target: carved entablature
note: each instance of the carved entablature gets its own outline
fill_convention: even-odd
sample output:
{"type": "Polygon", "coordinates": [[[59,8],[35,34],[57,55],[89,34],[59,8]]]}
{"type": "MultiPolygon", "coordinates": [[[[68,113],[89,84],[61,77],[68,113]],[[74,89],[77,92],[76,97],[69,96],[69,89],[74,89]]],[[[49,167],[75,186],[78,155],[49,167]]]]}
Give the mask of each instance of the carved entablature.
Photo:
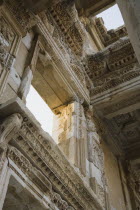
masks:
{"type": "MultiPolygon", "coordinates": [[[[51,202],[52,201],[60,210],[62,209],[66,210],[67,209],[73,210],[75,209],[71,206],[64,200],[62,198],[59,194],[55,192],[51,183],[44,175],[44,174],[40,172],[37,168],[33,166],[31,162],[17,149],[15,147],[9,146],[8,147],[8,158],[13,161],[20,170],[38,187],[47,195],[49,196],[51,202]]],[[[10,163],[10,167],[17,173],[18,173],[15,168],[14,169],[10,163]]],[[[50,202],[49,206],[51,204],[50,202]]]]}
{"type": "Polygon", "coordinates": [[[18,134],[13,137],[9,144],[13,145],[17,148],[10,147],[8,154],[10,159],[17,165],[20,170],[24,172],[26,176],[30,179],[34,181],[35,185],[40,186],[45,194],[49,189],[49,195],[51,195],[52,201],[61,209],[74,209],[95,209],[102,210],[103,208],[93,192],[89,187],[84,184],[83,181],[65,157],[53,140],[48,134],[41,129],[39,125],[34,118],[23,104],[21,100],[17,99],[10,103],[5,106],[1,107],[0,116],[3,116],[4,112],[2,110],[8,110],[7,114],[9,115],[13,110],[9,108],[15,107],[19,112],[23,119],[21,127],[18,132],[18,134]],[[62,198],[60,197],[59,193],[61,194],[62,198]],[[67,206],[69,202],[70,206],[67,206]]]}
{"type": "Polygon", "coordinates": [[[99,36],[102,41],[105,47],[106,46],[107,46],[113,43],[118,40],[122,37],[128,36],[127,35],[127,31],[125,27],[126,26],[122,26],[114,30],[115,29],[112,29],[108,31],[107,30],[105,26],[104,25],[103,19],[101,18],[95,18],[95,24],[97,28],[97,30],[99,34],[99,36]]]}
{"type": "Polygon", "coordinates": [[[36,23],[36,20],[31,12],[29,12],[25,5],[25,2],[22,0],[4,0],[4,3],[13,16],[17,22],[19,26],[20,27],[21,27],[23,35],[25,35],[28,30],[36,23]]]}
{"type": "MultiPolygon", "coordinates": [[[[86,79],[88,76],[82,64],[79,60],[80,59],[76,59],[73,53],[71,53],[70,49],[66,44],[63,39],[63,35],[61,38],[60,30],[59,29],[54,32],[52,27],[50,25],[52,18],[48,23],[48,18],[45,14],[41,13],[41,14],[38,18],[38,24],[36,27],[37,29],[40,33],[42,49],[39,56],[41,60],[41,63],[43,60],[44,65],[51,62],[51,65],[53,65],[53,67],[58,69],[62,72],[64,72],[63,75],[66,76],[69,83],[74,83],[73,88],[75,88],[75,85],[78,85],[78,88],[76,88],[76,95],[80,96],[79,95],[79,92],[81,92],[80,95],[84,93],[84,97],[89,98],[89,90],[87,89],[88,83],[86,79]],[[52,34],[47,30],[50,26],[52,28],[52,34]],[[82,87],[81,91],[79,87],[80,86],[82,87]],[[43,16],[43,20],[42,22],[42,18],[43,16]],[[53,33],[58,32],[55,34],[53,33]]],[[[54,27],[58,27],[55,24],[54,27]]]]}
{"type": "Polygon", "coordinates": [[[64,36],[67,43],[72,51],[77,55],[82,55],[83,51],[84,37],[85,36],[84,31],[80,22],[78,18],[77,12],[75,6],[73,2],[72,3],[67,1],[63,1],[50,8],[51,14],[64,36]]]}
{"type": "Polygon", "coordinates": [[[94,95],[98,94],[117,86],[127,81],[129,81],[139,76],[140,76],[140,68],[135,55],[134,51],[130,42],[128,38],[127,37],[121,39],[115,43],[109,46],[105,49],[104,50],[92,55],[88,55],[87,58],[87,70],[86,68],[87,73],[92,80],[94,86],[91,91],[91,94],[94,95]]]}

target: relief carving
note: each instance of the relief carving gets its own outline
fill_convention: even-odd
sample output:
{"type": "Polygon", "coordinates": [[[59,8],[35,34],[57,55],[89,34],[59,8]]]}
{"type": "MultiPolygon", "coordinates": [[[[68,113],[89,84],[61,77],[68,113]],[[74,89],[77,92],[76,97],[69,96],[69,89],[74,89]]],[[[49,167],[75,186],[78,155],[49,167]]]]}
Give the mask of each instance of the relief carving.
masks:
{"type": "MultiPolygon", "coordinates": [[[[10,24],[1,13],[0,15],[0,96],[2,95],[5,89],[8,79],[8,77],[10,73],[10,71],[13,65],[15,60],[15,56],[10,53],[12,53],[11,50],[13,46],[14,41],[16,37],[16,35],[12,29],[10,24]]],[[[0,11],[1,12],[1,9],[0,11]]]]}
{"type": "Polygon", "coordinates": [[[76,12],[75,6],[73,2],[72,3],[64,1],[62,1],[51,8],[51,13],[53,17],[56,21],[61,30],[65,37],[68,44],[73,52],[77,55],[82,55],[83,48],[84,36],[85,36],[84,31],[80,22],[78,19],[77,10],[76,12]]]}
{"type": "Polygon", "coordinates": [[[37,168],[33,167],[33,166],[27,158],[21,154],[21,152],[15,148],[10,146],[8,146],[8,158],[9,158],[17,165],[20,170],[26,174],[26,176],[28,176],[33,183],[37,185],[37,186],[43,190],[43,192],[48,194],[52,202],[61,210],[72,210],[75,209],[71,206],[69,206],[67,202],[61,198],[61,196],[57,193],[53,191],[51,183],[37,168]]]}
{"type": "Polygon", "coordinates": [[[87,73],[93,82],[94,86],[95,87],[91,87],[91,95],[96,95],[103,92],[120,85],[121,84],[131,80],[140,76],[140,67],[137,61],[134,51],[130,42],[128,38],[126,37],[119,40],[103,50],[97,53],[89,55],[87,55],[86,59],[87,67],[86,69],[87,73]]]}
{"type": "Polygon", "coordinates": [[[1,44],[2,42],[4,46],[8,48],[10,47],[15,37],[15,35],[10,26],[5,20],[4,17],[0,16],[0,36],[1,44]]]}
{"type": "Polygon", "coordinates": [[[0,125],[0,145],[1,145],[5,144],[4,145],[8,144],[8,143],[16,134],[19,130],[21,126],[22,122],[22,118],[20,114],[16,113],[11,115],[5,119],[4,120],[0,125]]]}
{"type": "MultiPolygon", "coordinates": [[[[14,59],[14,55],[13,57],[9,52],[10,49],[12,45],[12,43],[15,37],[15,35],[10,26],[1,15],[0,17],[0,62],[1,68],[5,69],[10,70],[11,67],[14,59]]],[[[2,75],[2,70],[1,73],[2,75]]]]}
{"type": "Polygon", "coordinates": [[[36,24],[36,21],[35,16],[31,15],[31,14],[26,6],[24,1],[20,0],[6,0],[4,1],[7,7],[15,18],[16,18],[17,22],[24,32],[24,33],[28,31],[32,26],[36,24]],[[19,9],[20,7],[20,11],[19,9]]]}
{"type": "Polygon", "coordinates": [[[126,36],[127,36],[127,31],[125,27],[126,26],[121,26],[118,28],[114,30],[115,29],[112,29],[108,31],[107,32],[107,28],[104,26],[104,22],[103,19],[99,17],[100,18],[96,18],[95,20],[95,24],[97,28],[97,30],[102,41],[105,47],[106,46],[107,46],[116,41],[120,38],[126,36]]]}

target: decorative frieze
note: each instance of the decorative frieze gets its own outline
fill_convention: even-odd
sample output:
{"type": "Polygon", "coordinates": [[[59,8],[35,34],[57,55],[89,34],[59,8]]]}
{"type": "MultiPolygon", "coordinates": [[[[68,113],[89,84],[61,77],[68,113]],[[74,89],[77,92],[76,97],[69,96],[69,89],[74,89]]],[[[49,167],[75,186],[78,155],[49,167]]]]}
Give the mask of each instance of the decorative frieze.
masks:
{"type": "Polygon", "coordinates": [[[61,1],[63,2],[60,2],[51,8],[51,13],[53,17],[57,23],[66,38],[66,40],[72,51],[77,55],[82,55],[83,49],[84,36],[84,32],[80,22],[79,23],[78,15],[76,10],[75,5],[72,1],[72,3],[65,1],[61,1]]]}
{"type": "MultiPolygon", "coordinates": [[[[33,166],[30,162],[25,156],[21,154],[21,152],[14,147],[9,146],[8,149],[8,158],[10,158],[24,174],[40,189],[49,196],[51,201],[60,209],[67,210],[72,210],[74,209],[70,206],[69,206],[67,202],[63,200],[59,194],[53,191],[51,182],[36,168],[34,167],[33,166]]],[[[13,170],[15,170],[14,167],[13,170]]]]}
{"type": "MultiPolygon", "coordinates": [[[[36,165],[40,172],[46,176],[51,182],[53,188],[57,189],[57,192],[61,192],[64,198],[76,209],[93,209],[93,205],[95,209],[102,209],[101,205],[98,202],[94,194],[83,182],[77,173],[64,156],[57,146],[49,136],[39,129],[38,125],[34,124],[33,120],[29,119],[28,114],[25,114],[25,107],[20,107],[23,106],[22,103],[18,98],[18,103],[21,111],[20,112],[22,116],[23,120],[21,128],[19,131],[17,136],[13,137],[15,144],[22,152],[23,148],[26,155],[27,153],[26,158],[32,159],[32,164],[36,165]]],[[[28,161],[25,165],[28,166],[28,161]]],[[[20,161],[17,162],[21,165],[20,161]]],[[[78,134],[82,137],[82,134],[78,134]]]]}
{"type": "Polygon", "coordinates": [[[128,38],[125,38],[111,45],[107,48],[100,52],[93,54],[87,56],[87,67],[86,69],[87,73],[92,80],[94,85],[91,89],[91,96],[94,96],[98,94],[102,93],[106,91],[110,91],[113,88],[139,77],[140,75],[140,68],[136,58],[132,47],[128,38]]]}
{"type": "Polygon", "coordinates": [[[107,31],[106,27],[104,26],[104,22],[102,18],[100,16],[99,18],[95,18],[95,25],[97,28],[98,34],[99,32],[99,37],[100,37],[105,47],[106,46],[107,46],[113,43],[122,37],[128,36],[127,35],[127,31],[125,27],[126,26],[121,26],[118,28],[114,30],[114,29],[107,31]]]}
{"type": "Polygon", "coordinates": [[[25,2],[22,0],[4,0],[4,2],[6,5],[6,6],[11,13],[14,17],[19,25],[22,29],[22,30],[25,34],[32,26],[36,24],[36,20],[33,14],[31,14],[31,11],[30,13],[25,5],[25,2]]]}

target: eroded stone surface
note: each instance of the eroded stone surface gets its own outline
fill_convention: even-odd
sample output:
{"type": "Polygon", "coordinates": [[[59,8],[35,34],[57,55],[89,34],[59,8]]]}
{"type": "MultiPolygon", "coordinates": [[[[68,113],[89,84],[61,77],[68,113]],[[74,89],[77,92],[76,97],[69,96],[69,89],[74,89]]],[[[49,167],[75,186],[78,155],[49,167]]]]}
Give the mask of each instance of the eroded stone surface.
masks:
{"type": "Polygon", "coordinates": [[[0,209],[8,210],[17,209],[23,209],[84,210],[132,210],[140,208],[140,148],[139,144],[140,132],[139,128],[140,122],[139,118],[140,112],[140,84],[139,47],[139,24],[140,20],[138,9],[140,5],[139,1],[130,0],[124,1],[117,1],[125,21],[125,25],[115,30],[107,31],[102,20],[92,16],[115,2],[111,0],[89,1],[76,1],[62,0],[54,1],[44,0],[40,1],[22,0],[5,0],[0,5],[0,136],[0,209]],[[55,114],[54,121],[53,138],[43,131],[35,118],[26,107],[26,99],[31,83],[55,114]]]}

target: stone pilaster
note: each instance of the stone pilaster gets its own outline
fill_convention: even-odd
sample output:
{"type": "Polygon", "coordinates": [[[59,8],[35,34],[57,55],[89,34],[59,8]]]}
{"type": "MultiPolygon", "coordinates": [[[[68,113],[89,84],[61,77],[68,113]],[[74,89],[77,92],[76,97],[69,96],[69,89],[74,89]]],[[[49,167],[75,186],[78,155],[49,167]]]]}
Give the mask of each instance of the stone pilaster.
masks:
{"type": "Polygon", "coordinates": [[[59,110],[58,114],[55,116],[54,121],[54,127],[53,136],[55,140],[58,144],[61,149],[65,154],[72,164],[74,164],[81,172],[85,177],[86,173],[86,167],[87,147],[87,136],[86,119],[84,114],[84,110],[83,106],[79,103],[78,102],[75,102],[71,103],[66,106],[62,106],[59,110]]]}

